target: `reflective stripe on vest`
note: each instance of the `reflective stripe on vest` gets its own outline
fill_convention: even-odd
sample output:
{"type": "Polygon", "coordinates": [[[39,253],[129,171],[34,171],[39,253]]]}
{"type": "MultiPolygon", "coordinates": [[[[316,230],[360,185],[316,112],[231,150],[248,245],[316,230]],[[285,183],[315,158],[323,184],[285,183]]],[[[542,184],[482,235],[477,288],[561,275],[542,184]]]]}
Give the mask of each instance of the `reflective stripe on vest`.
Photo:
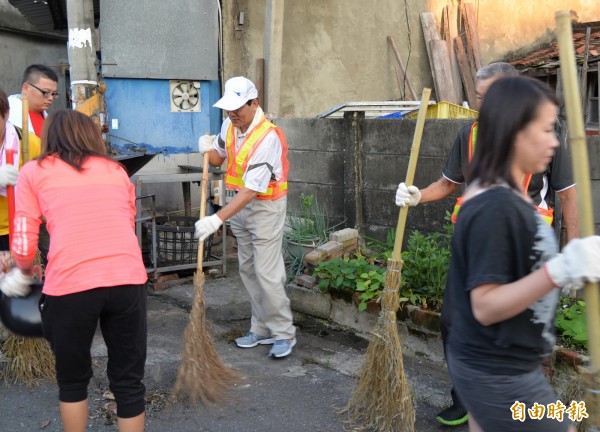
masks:
{"type": "MultiPolygon", "coordinates": [[[[474,122],[471,128],[469,136],[468,161],[470,163],[473,157],[476,146],[478,125],[478,122],[474,122]]],[[[538,206],[535,207],[537,211],[548,225],[551,225],[553,221],[553,209],[551,208],[546,209],[538,206]]],[[[458,214],[462,204],[463,198],[461,195],[456,201],[451,218],[452,223],[456,223],[458,214]]],[[[532,178],[532,174],[529,174],[523,178],[523,186],[526,192],[528,191],[529,185],[532,178]]]]}
{"type": "Polygon", "coordinates": [[[281,143],[282,149],[281,159],[282,167],[282,177],[278,180],[269,182],[269,184],[266,192],[257,194],[257,199],[268,200],[273,200],[286,196],[288,187],[287,182],[289,167],[287,159],[287,143],[284,135],[282,131],[274,125],[263,118],[247,135],[240,148],[236,150],[236,139],[233,123],[229,126],[226,137],[227,165],[227,170],[225,180],[227,189],[239,191],[244,187],[243,176],[247,169],[248,163],[268,133],[272,131],[276,132],[281,143]]]}

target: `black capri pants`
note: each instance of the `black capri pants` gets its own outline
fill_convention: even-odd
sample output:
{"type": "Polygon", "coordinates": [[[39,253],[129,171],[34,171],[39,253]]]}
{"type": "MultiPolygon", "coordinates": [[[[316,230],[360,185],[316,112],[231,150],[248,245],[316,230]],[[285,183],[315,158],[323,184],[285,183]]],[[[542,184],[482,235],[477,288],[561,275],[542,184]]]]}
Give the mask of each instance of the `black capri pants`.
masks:
{"type": "Polygon", "coordinates": [[[88,398],[87,387],[92,376],[91,345],[99,322],[108,353],[107,373],[110,389],[114,394],[117,405],[117,416],[123,418],[132,418],[144,412],[145,387],[143,382],[147,343],[147,329],[146,314],[147,310],[145,285],[123,285],[121,286],[98,288],[62,296],[43,295],[40,302],[44,338],[48,340],[56,359],[56,372],[59,389],[59,401],[64,402],[79,402],[88,398]]]}

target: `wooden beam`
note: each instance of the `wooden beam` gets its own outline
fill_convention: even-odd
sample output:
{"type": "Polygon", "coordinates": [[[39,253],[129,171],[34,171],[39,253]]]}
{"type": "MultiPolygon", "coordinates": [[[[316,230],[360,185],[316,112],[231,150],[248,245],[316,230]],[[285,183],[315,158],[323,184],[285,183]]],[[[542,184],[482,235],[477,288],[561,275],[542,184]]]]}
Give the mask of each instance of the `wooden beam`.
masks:
{"type": "Polygon", "coordinates": [[[411,100],[417,100],[417,96],[414,88],[398,51],[394,40],[392,36],[387,37],[389,44],[390,44],[399,66],[398,77],[398,82],[400,87],[400,91],[406,93],[405,89],[407,86],[409,91],[411,100]]]}
{"type": "Polygon", "coordinates": [[[446,42],[442,40],[433,40],[429,42],[433,61],[432,68],[434,71],[434,79],[436,90],[436,97],[438,102],[442,101],[446,101],[457,104],[461,104],[455,93],[451,68],[447,49],[446,42]]]}
{"type": "Polygon", "coordinates": [[[432,62],[431,50],[429,42],[432,40],[439,40],[440,36],[434,14],[430,12],[425,12],[420,14],[421,23],[428,57],[430,66],[432,62]]]}
{"type": "Polygon", "coordinates": [[[463,95],[463,91],[459,67],[454,48],[454,38],[458,36],[457,17],[457,9],[455,5],[446,5],[443,10],[443,39],[446,41],[448,54],[451,68],[455,95],[459,104],[464,100],[463,95]]]}
{"type": "Polygon", "coordinates": [[[482,67],[479,42],[478,36],[477,19],[472,3],[462,3],[461,11],[463,16],[465,29],[467,46],[466,48],[472,59],[474,67],[476,71],[482,67]]]}
{"type": "Polygon", "coordinates": [[[461,37],[455,37],[455,48],[460,72],[468,103],[471,109],[478,109],[475,87],[475,78],[469,65],[467,59],[467,54],[462,41],[461,37]]]}

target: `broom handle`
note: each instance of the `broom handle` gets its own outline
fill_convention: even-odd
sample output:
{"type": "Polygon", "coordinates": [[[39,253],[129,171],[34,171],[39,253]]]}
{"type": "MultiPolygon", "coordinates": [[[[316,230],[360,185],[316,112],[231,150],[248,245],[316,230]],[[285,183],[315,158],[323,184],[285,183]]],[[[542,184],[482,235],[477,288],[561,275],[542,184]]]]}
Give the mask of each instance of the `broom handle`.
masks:
{"type": "MultiPolygon", "coordinates": [[[[414,134],[411,149],[410,156],[405,183],[412,186],[414,178],[418,156],[427,109],[431,92],[431,88],[424,88],[423,91],[414,134]]],[[[400,208],[392,257],[392,260],[399,261],[401,257],[401,251],[408,210],[408,206],[400,208]]]]}
{"type": "MultiPolygon", "coordinates": [[[[577,82],[576,64],[574,55],[570,12],[563,10],[555,13],[561,72],[567,117],[569,145],[572,155],[573,170],[577,187],[577,200],[580,228],[582,237],[590,236],[595,234],[588,158],[580,97],[577,82]]],[[[584,292],[586,303],[587,326],[589,337],[588,349],[590,353],[592,369],[596,371],[600,369],[600,314],[599,287],[598,283],[586,283],[584,292]]]]}
{"type": "MultiPolygon", "coordinates": [[[[208,185],[209,163],[209,152],[205,152],[203,159],[201,192],[200,205],[200,213],[199,218],[201,219],[205,216],[206,212],[206,200],[208,185]]],[[[204,247],[204,241],[199,241],[198,245],[197,268],[197,272],[202,272],[203,263],[204,247]]]]}
{"type": "MultiPolygon", "coordinates": [[[[12,241],[14,229],[15,201],[15,193],[14,186],[8,184],[6,188],[7,190],[8,214],[9,243],[9,249],[12,244],[12,241]]],[[[6,163],[12,165],[14,162],[14,150],[10,149],[6,149],[6,163]]]]}
{"type": "Polygon", "coordinates": [[[24,164],[29,160],[29,114],[28,101],[27,97],[22,97],[22,143],[22,158],[24,164]]]}

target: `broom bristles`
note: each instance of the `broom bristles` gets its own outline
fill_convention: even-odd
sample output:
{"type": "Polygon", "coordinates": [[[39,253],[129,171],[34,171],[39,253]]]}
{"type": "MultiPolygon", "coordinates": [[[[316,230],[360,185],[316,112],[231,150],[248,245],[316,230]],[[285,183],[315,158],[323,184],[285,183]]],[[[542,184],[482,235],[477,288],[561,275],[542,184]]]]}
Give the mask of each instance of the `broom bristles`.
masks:
{"type": "Polygon", "coordinates": [[[230,387],[243,381],[242,376],[236,371],[224,365],[221,361],[206,327],[204,300],[204,273],[196,272],[194,276],[195,295],[189,322],[184,334],[184,347],[175,385],[173,391],[173,395],[176,399],[185,400],[193,404],[201,403],[210,404],[227,401],[230,387]]]}
{"type": "Polygon", "coordinates": [[[9,333],[5,339],[0,342],[0,352],[4,355],[6,365],[0,371],[2,378],[7,385],[14,384],[23,384],[29,387],[39,384],[43,380],[55,382],[55,364],[54,357],[49,344],[46,340],[39,338],[29,338],[19,336],[9,333]]]}
{"type": "Polygon", "coordinates": [[[380,316],[368,347],[364,363],[359,374],[357,386],[351,398],[343,411],[347,413],[353,423],[361,423],[368,427],[381,432],[413,432],[415,419],[413,403],[411,394],[404,371],[402,350],[396,322],[396,315],[399,305],[398,291],[400,284],[400,273],[403,262],[389,259],[386,277],[386,286],[382,293],[382,304],[380,316]]]}
{"type": "MultiPolygon", "coordinates": [[[[43,381],[56,382],[55,367],[55,360],[50,346],[46,339],[22,337],[9,332],[0,325],[0,334],[8,333],[4,340],[0,339],[0,352],[5,358],[6,365],[0,371],[0,376],[7,385],[14,384],[23,384],[29,387],[36,385],[43,381]]],[[[15,265],[11,253],[7,250],[1,258],[6,271],[15,265]]],[[[37,250],[33,261],[34,267],[39,268],[40,272],[39,278],[43,281],[43,267],[40,250],[37,250]]]]}

